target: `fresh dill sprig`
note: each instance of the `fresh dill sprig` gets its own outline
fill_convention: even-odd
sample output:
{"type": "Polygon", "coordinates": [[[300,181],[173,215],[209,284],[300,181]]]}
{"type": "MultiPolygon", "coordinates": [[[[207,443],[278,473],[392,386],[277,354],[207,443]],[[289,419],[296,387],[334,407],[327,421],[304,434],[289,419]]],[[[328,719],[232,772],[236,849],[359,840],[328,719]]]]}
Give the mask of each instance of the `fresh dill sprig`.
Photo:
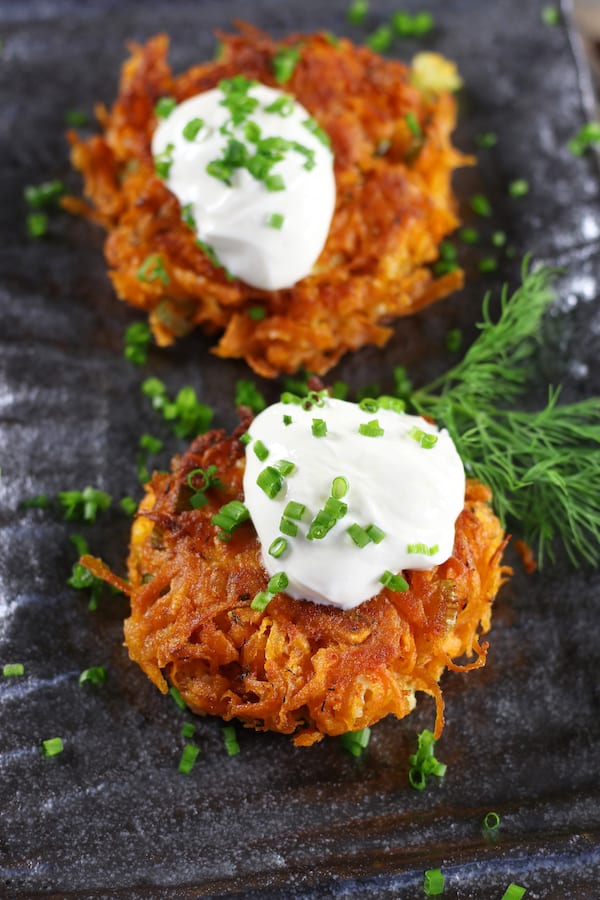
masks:
{"type": "Polygon", "coordinates": [[[533,271],[525,259],[522,272],[522,284],[510,298],[506,286],[502,293],[500,314],[496,323],[491,320],[489,294],[484,301],[480,333],[461,361],[440,378],[411,394],[411,404],[418,413],[430,416],[448,429],[469,475],[488,485],[494,493],[494,506],[504,525],[509,519],[518,522],[526,541],[537,547],[538,562],[541,566],[546,553],[552,560],[554,539],[560,538],[571,561],[577,566],[582,560],[597,566],[600,562],[600,398],[594,397],[577,403],[558,405],[560,388],[550,388],[545,408],[532,412],[515,408],[515,402],[526,389],[542,316],[555,297],[553,286],[555,271],[545,266],[533,271]]]}

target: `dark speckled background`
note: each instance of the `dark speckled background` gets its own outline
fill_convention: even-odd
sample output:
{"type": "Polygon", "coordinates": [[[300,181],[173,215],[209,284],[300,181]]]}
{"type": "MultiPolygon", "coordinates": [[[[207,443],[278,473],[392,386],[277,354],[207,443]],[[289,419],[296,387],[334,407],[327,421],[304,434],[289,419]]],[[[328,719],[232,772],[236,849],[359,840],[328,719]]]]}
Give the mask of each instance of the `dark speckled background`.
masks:
{"type": "MultiPolygon", "coordinates": [[[[25,236],[23,186],[58,176],[79,187],[69,168],[63,127],[64,111],[114,97],[125,41],[165,30],[172,35],[172,60],[176,69],[213,54],[213,30],[241,16],[282,35],[291,30],[328,29],[360,38],[365,32],[345,24],[345,0],[289,2],[237,0],[157,3],[57,0],[0,3],[0,312],[0,663],[24,661],[25,677],[0,680],[0,897],[13,898],[379,897],[420,898],[424,868],[442,866],[448,898],[499,898],[512,880],[528,888],[527,898],[598,898],[600,867],[598,574],[571,570],[559,555],[556,566],[528,578],[520,570],[498,598],[487,668],[467,676],[444,676],[448,722],[437,755],[449,765],[446,778],[418,794],[407,787],[408,758],[419,730],[433,725],[433,702],[426,697],[409,720],[379,723],[364,758],[354,761],[333,741],[298,751],[283,737],[242,732],[240,756],[226,757],[219,721],[197,720],[201,755],[190,777],[177,774],[185,715],[159,694],[127,658],[120,633],[125,601],[108,596],[96,613],[65,583],[75,556],[68,535],[77,530],[117,568],[122,569],[129,522],[121,512],[105,513],[94,526],[71,525],[52,512],[20,508],[23,498],[93,484],[117,497],[138,491],[134,459],[141,432],[169,436],[140,397],[139,384],[150,373],[163,378],[172,390],[189,383],[216,409],[216,425],[233,425],[233,383],[248,373],[243,364],[214,360],[202,335],[192,335],[172,351],[154,350],[142,371],[122,359],[122,334],[136,314],[115,299],[105,274],[98,229],[56,213],[47,238],[35,242],[25,236]],[[98,663],[108,666],[109,679],[102,688],[78,687],[78,673],[98,663]],[[488,845],[481,835],[481,818],[492,808],[503,817],[498,841],[488,845]],[[52,760],[40,757],[39,741],[57,735],[64,739],[65,752],[52,760]]],[[[497,274],[486,278],[476,271],[484,247],[464,251],[469,283],[464,292],[399,325],[385,352],[365,348],[332,373],[357,387],[373,381],[390,390],[392,365],[406,364],[417,384],[445,369],[451,360],[443,345],[448,328],[459,326],[470,340],[484,290],[516,279],[523,252],[564,267],[557,303],[546,319],[532,403],[546,381],[563,382],[569,400],[599,393],[600,309],[598,304],[600,187],[596,157],[573,158],[565,142],[590,115],[587,80],[564,22],[553,29],[541,23],[542,0],[431,0],[438,26],[426,44],[455,58],[465,79],[458,144],[470,152],[476,134],[492,129],[501,136],[496,148],[481,152],[479,166],[458,175],[457,188],[467,223],[469,195],[483,190],[494,204],[492,228],[505,229],[516,256],[501,255],[497,274]],[[510,199],[506,184],[520,176],[531,183],[526,199],[510,199]]],[[[371,28],[398,6],[388,0],[372,4],[371,28]]],[[[407,58],[421,45],[397,41],[393,52],[407,58]]],[[[160,465],[179,447],[171,438],[160,465]]],[[[261,385],[273,398],[278,385],[261,385]]]]}

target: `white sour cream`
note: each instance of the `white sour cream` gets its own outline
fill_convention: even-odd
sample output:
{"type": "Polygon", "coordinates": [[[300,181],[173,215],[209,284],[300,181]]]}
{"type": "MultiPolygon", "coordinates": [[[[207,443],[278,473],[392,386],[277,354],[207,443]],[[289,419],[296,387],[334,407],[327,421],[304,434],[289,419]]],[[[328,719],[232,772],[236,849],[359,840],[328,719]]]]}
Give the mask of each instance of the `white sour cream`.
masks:
{"type": "Polygon", "coordinates": [[[284,571],[290,580],[286,591],[291,597],[351,609],[382,591],[381,577],[386,570],[395,574],[404,569],[430,569],[448,559],[453,549],[456,519],[464,507],[465,477],[462,463],[449,434],[419,417],[380,408],[375,412],[362,411],[357,404],[327,398],[322,405],[306,410],[298,405],[277,403],[257,415],[250,428],[251,441],[247,446],[244,482],[245,502],[261,543],[263,563],[269,575],[284,571]],[[310,540],[306,537],[312,521],[331,494],[333,478],[344,476],[350,486],[343,499],[349,510],[323,538],[310,540]],[[271,500],[257,484],[258,473],[283,459],[295,464],[294,471],[284,478],[282,490],[271,500]],[[295,537],[281,535],[280,520],[290,500],[307,506],[295,537]],[[372,523],[386,533],[383,539],[358,548],[346,530],[355,523],[366,529],[372,523]],[[358,429],[375,419],[384,432],[380,437],[365,436],[358,429]],[[273,540],[283,536],[288,545],[277,559],[268,553],[273,540]],[[313,419],[324,419],[328,431],[320,438],[313,435],[313,419]],[[438,437],[433,447],[424,448],[418,438],[419,433],[438,437]],[[259,461],[254,448],[260,440],[269,452],[268,458],[259,461]],[[291,417],[292,422],[286,425],[283,417],[291,417]]]}
{"type": "Polygon", "coordinates": [[[152,139],[153,158],[169,162],[165,183],[182,205],[192,212],[198,237],[216,253],[219,261],[231,274],[260,289],[275,290],[290,287],[310,273],[325,244],[335,205],[335,186],[332,151],[304,123],[313,121],[309,112],[292,97],[283,115],[265,109],[286,96],[281,91],[256,83],[246,94],[259,102],[240,125],[231,125],[231,110],[221,104],[226,94],[218,87],[183,101],[157,126],[152,139]],[[285,190],[269,190],[264,181],[255,177],[244,167],[235,168],[228,184],[207,172],[207,164],[222,158],[230,137],[243,143],[252,156],[257,146],[248,139],[246,129],[248,121],[259,127],[261,139],[280,138],[299,144],[313,154],[312,168],[306,168],[307,155],[294,149],[286,151],[283,159],[274,163],[269,173],[283,179],[285,190]],[[184,127],[194,120],[202,120],[203,124],[191,141],[183,135],[184,127]],[[230,136],[221,132],[222,125],[228,128],[230,136]]]}

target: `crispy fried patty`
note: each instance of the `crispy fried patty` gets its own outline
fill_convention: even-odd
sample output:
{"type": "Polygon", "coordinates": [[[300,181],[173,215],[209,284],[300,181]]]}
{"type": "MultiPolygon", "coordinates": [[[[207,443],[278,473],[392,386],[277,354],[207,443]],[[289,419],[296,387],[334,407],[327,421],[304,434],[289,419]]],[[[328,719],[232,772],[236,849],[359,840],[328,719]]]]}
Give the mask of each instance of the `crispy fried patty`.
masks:
{"type": "MultiPolygon", "coordinates": [[[[508,570],[500,563],[505,540],[501,525],[490,507],[491,491],[474,480],[467,483],[464,511],[458,517],[453,555],[431,571],[404,571],[410,590],[401,593],[383,589],[376,597],[349,611],[290,598],[283,593],[275,595],[263,613],[250,608],[254,594],[267,588],[268,576],[262,564],[260,546],[251,521],[238,526],[229,542],[221,541],[210,517],[227,501],[243,498],[244,449],[237,438],[215,431],[196,439],[187,452],[172,463],[172,472],[154,474],[133,527],[129,561],[129,584],[119,583],[131,596],[131,616],[125,622],[125,636],[130,655],[163,693],[173,683],[192,711],[239,719],[249,727],[294,735],[295,744],[307,746],[327,735],[336,735],[368,726],[391,713],[401,719],[415,706],[415,691],[423,691],[437,698],[436,735],[443,726],[443,707],[438,680],[446,667],[462,670],[485,664],[485,647],[480,646],[477,635],[489,629],[492,602],[508,570]],[[207,491],[208,504],[195,510],[190,502],[189,472],[215,465],[222,484],[207,491]],[[459,667],[451,659],[476,654],[475,661],[459,667]]],[[[106,569],[88,559],[87,564],[105,578],[106,569]]]]}
{"type": "Polygon", "coordinates": [[[304,368],[322,375],[347,351],[369,344],[384,345],[391,335],[390,320],[410,314],[461,286],[463,273],[458,269],[434,279],[429,265],[437,259],[439,242],[458,225],[451,185],[452,169],[466,161],[449,143],[456,112],[452,94],[420,90],[411,83],[409,68],[341,38],[335,46],[322,34],[292,36],[279,43],[249,25],[240,25],[238,34],[223,35],[221,56],[174,77],[167,62],[168,39],[159,35],[143,46],[133,45],[131,58],[124,64],[118,98],[110,111],[97,108],[102,134],[83,141],[70,132],[73,165],[83,174],[89,206],[71,197],[64,202],[69,209],[92,217],[108,230],[105,253],[116,294],[132,305],[147,310],[157,343],[166,346],[196,326],[222,334],[214,352],[221,357],[244,357],[256,372],[267,377],[304,368]],[[168,95],[180,102],[237,74],[280,88],[295,95],[330,136],[335,157],[337,204],[327,242],[311,274],[289,289],[265,292],[228,277],[222,268],[216,268],[196,241],[194,232],[182,222],[180,203],[155,174],[150,144],[157,121],[153,108],[160,97],[168,95]],[[279,86],[273,77],[273,59],[279,46],[300,46],[300,58],[289,81],[279,86]],[[161,255],[166,278],[141,281],[137,271],[149,256],[161,255]]]}

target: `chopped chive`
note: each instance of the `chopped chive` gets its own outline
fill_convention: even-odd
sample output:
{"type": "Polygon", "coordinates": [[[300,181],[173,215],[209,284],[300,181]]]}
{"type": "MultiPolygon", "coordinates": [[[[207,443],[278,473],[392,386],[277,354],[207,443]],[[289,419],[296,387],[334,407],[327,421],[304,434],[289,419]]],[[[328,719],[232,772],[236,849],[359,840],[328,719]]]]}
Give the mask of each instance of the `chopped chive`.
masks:
{"type": "Polygon", "coordinates": [[[334,498],[339,499],[343,498],[347,493],[349,489],[349,483],[347,479],[343,476],[337,476],[333,479],[331,493],[334,498]]]}
{"type": "Polygon", "coordinates": [[[505,232],[501,231],[495,231],[492,235],[491,241],[494,247],[501,247],[505,245],[507,237],[505,232]]]}
{"type": "Polygon", "coordinates": [[[478,270],[482,273],[492,273],[496,271],[498,267],[498,261],[493,257],[489,256],[481,259],[478,263],[478,270]]]}
{"type": "Polygon", "coordinates": [[[283,423],[286,427],[293,423],[291,422],[293,421],[291,416],[286,414],[284,415],[283,416],[283,423]]]}
{"type": "Polygon", "coordinates": [[[335,519],[338,520],[342,518],[347,514],[348,508],[347,504],[332,496],[327,499],[327,500],[324,506],[324,511],[335,519]]]}
{"type": "Polygon", "coordinates": [[[264,112],[278,114],[283,117],[287,117],[291,115],[293,111],[295,102],[293,96],[285,94],[276,99],[272,104],[264,108],[264,112]]]}
{"type": "Polygon", "coordinates": [[[354,0],[347,9],[346,16],[351,25],[360,25],[365,21],[369,8],[369,4],[368,0],[354,0]]]}
{"type": "Polygon", "coordinates": [[[403,592],[408,590],[409,586],[405,579],[400,574],[395,574],[388,570],[387,569],[379,579],[380,582],[388,589],[395,592],[403,592]]]}
{"type": "Polygon", "coordinates": [[[270,192],[273,192],[285,190],[285,183],[281,175],[277,174],[272,175],[267,175],[263,180],[266,187],[270,192]]]}
{"type": "Polygon", "coordinates": [[[368,535],[370,539],[373,543],[378,544],[385,538],[385,532],[380,528],[374,524],[370,524],[365,530],[368,535]]]}
{"type": "Polygon", "coordinates": [[[287,504],[284,510],[284,516],[293,519],[298,520],[302,519],[306,510],[306,505],[296,501],[290,500],[287,504]]]}
{"type": "Polygon", "coordinates": [[[270,579],[267,586],[267,591],[273,594],[283,591],[288,587],[289,582],[288,577],[285,572],[280,572],[273,575],[270,579]]]}
{"type": "Polygon", "coordinates": [[[377,437],[384,435],[384,429],[380,425],[377,418],[366,423],[360,423],[358,431],[362,436],[377,437]]]}
{"type": "Polygon", "coordinates": [[[296,66],[300,58],[300,51],[298,47],[280,47],[275,54],[272,61],[272,67],[275,80],[278,84],[282,84],[288,81],[292,76],[296,66]]]}
{"type": "Polygon", "coordinates": [[[190,739],[195,735],[196,731],[196,727],[192,722],[187,722],[183,724],[181,731],[182,736],[186,739],[190,739]]]}
{"type": "Polygon", "coordinates": [[[529,191],[529,183],[524,179],[516,179],[511,182],[508,189],[511,197],[518,198],[526,195],[529,191]]]}
{"type": "Polygon", "coordinates": [[[369,743],[371,735],[371,730],[369,726],[354,732],[347,732],[339,736],[339,741],[341,745],[347,752],[356,757],[360,756],[369,743]]]}
{"type": "Polygon", "coordinates": [[[59,737],[55,737],[49,739],[43,740],[41,744],[43,756],[52,757],[61,753],[64,749],[63,740],[59,737]]]}
{"type": "Polygon", "coordinates": [[[262,612],[267,606],[273,598],[273,594],[267,591],[259,591],[255,596],[252,601],[250,605],[252,609],[262,612]]]}
{"type": "Polygon", "coordinates": [[[423,888],[426,896],[434,896],[441,895],[444,891],[444,887],[445,879],[443,874],[439,868],[437,869],[429,869],[424,872],[424,879],[423,888]]]}
{"type": "Polygon", "coordinates": [[[245,433],[241,435],[238,439],[241,444],[245,446],[251,443],[252,439],[250,435],[246,432],[245,433]]]}
{"type": "Polygon", "coordinates": [[[437,435],[426,432],[416,426],[412,426],[407,435],[419,443],[423,449],[432,449],[436,444],[438,439],[437,435]]]}
{"type": "Polygon", "coordinates": [[[394,383],[396,396],[405,400],[410,397],[412,390],[412,385],[405,368],[401,366],[396,366],[393,370],[394,383]]]}
{"type": "Polygon", "coordinates": [[[543,23],[550,27],[554,27],[558,25],[560,21],[560,13],[558,7],[551,5],[543,7],[541,15],[543,23]]]}
{"type": "Polygon", "coordinates": [[[182,134],[185,140],[192,142],[197,136],[204,125],[204,120],[196,117],[187,122],[182,131],[182,134]]]}
{"type": "Polygon", "coordinates": [[[283,515],[281,518],[280,523],[279,530],[284,534],[290,537],[296,537],[298,532],[298,527],[295,521],[283,515]]]}
{"type": "Polygon", "coordinates": [[[337,519],[324,509],[320,509],[316,515],[310,525],[306,536],[308,540],[323,540],[336,523],[337,519]]]}
{"type": "Polygon", "coordinates": [[[259,461],[264,461],[269,455],[269,451],[261,440],[256,440],[253,446],[253,450],[259,461]]]}
{"type": "Polygon", "coordinates": [[[152,334],[149,325],[145,322],[134,322],[126,330],[124,340],[125,345],[124,350],[124,357],[129,361],[138,365],[142,365],[147,361],[148,352],[152,339],[152,334]]]}
{"type": "Polygon", "coordinates": [[[26,220],[27,234],[33,238],[43,237],[48,231],[48,216],[42,212],[35,212],[27,215],[26,220]]]}
{"type": "Polygon", "coordinates": [[[514,883],[511,883],[506,890],[501,899],[502,900],[520,900],[526,894],[526,889],[514,883]]]}
{"type": "Polygon", "coordinates": [[[274,463],[274,468],[284,477],[286,477],[294,471],[296,467],[294,463],[290,461],[281,459],[274,463]]]}
{"type": "Polygon", "coordinates": [[[107,679],[107,673],[104,666],[93,666],[82,671],[79,677],[79,685],[83,685],[84,683],[89,682],[94,685],[100,685],[105,683],[107,679]]]}
{"type": "Polygon", "coordinates": [[[239,525],[248,520],[250,515],[248,508],[240,501],[234,500],[222,506],[216,514],[212,516],[211,523],[221,528],[229,536],[239,525]]]}
{"type": "Polygon", "coordinates": [[[334,398],[343,400],[347,398],[349,391],[349,387],[347,383],[338,379],[333,385],[331,395],[334,398]]]}
{"type": "Polygon", "coordinates": [[[346,531],[356,546],[363,549],[367,544],[371,542],[371,538],[366,529],[365,529],[357,523],[353,523],[346,531]]]}
{"type": "Polygon", "coordinates": [[[188,775],[193,768],[197,758],[200,752],[200,748],[193,744],[188,743],[184,746],[178,766],[179,773],[188,775]]]}
{"type": "Polygon", "coordinates": [[[390,48],[393,38],[393,32],[391,26],[386,24],[382,25],[369,35],[366,40],[366,45],[372,50],[378,53],[382,53],[386,51],[390,48]]]}
{"type": "Polygon", "coordinates": [[[445,347],[448,352],[457,352],[460,348],[462,344],[462,331],[458,328],[453,328],[448,331],[445,340],[445,347]]]}
{"type": "Polygon", "coordinates": [[[250,319],[254,321],[263,321],[266,315],[266,311],[264,307],[260,306],[253,306],[248,309],[247,314],[250,319]]]}
{"type": "Polygon", "coordinates": [[[236,734],[235,726],[231,725],[227,725],[222,728],[226,752],[230,756],[234,756],[240,753],[240,749],[236,734]]]}
{"type": "Polygon", "coordinates": [[[22,676],[25,670],[24,668],[24,664],[20,663],[8,663],[3,665],[2,673],[4,677],[11,677],[22,676]]]}
{"type": "Polygon", "coordinates": [[[325,420],[319,418],[315,418],[312,420],[312,424],[311,428],[313,436],[318,437],[322,437],[327,435],[327,426],[325,420]]]}
{"type": "Polygon", "coordinates": [[[431,556],[436,554],[439,550],[439,546],[440,545],[436,544],[430,547],[423,543],[416,543],[412,544],[407,544],[407,552],[413,554],[418,554],[427,555],[431,556]]]}
{"type": "Polygon", "coordinates": [[[127,515],[132,516],[135,512],[137,508],[137,503],[133,498],[129,496],[125,496],[119,501],[119,505],[123,512],[127,515]]]}
{"type": "Polygon", "coordinates": [[[572,139],[568,143],[568,148],[573,155],[582,156],[586,151],[590,147],[594,144],[600,142],[600,122],[592,122],[584,124],[572,139]]]}
{"type": "Polygon", "coordinates": [[[496,832],[500,825],[500,816],[495,812],[491,811],[486,814],[483,820],[483,827],[486,832],[496,832]]]}
{"type": "Polygon", "coordinates": [[[397,413],[402,413],[405,411],[406,405],[404,401],[395,397],[387,395],[380,395],[377,399],[380,408],[393,411],[397,413]]]}
{"type": "Polygon", "coordinates": [[[269,547],[268,553],[275,558],[279,558],[285,551],[287,549],[288,543],[286,539],[281,537],[276,537],[273,541],[269,547]]]}
{"type": "Polygon", "coordinates": [[[165,119],[171,114],[177,105],[177,101],[171,96],[163,96],[155,103],[154,112],[158,118],[165,119]]]}
{"type": "Polygon", "coordinates": [[[492,208],[488,199],[483,194],[478,194],[471,197],[470,203],[472,210],[478,215],[484,217],[490,217],[492,214],[492,208]]]}
{"type": "Polygon", "coordinates": [[[284,215],[277,213],[271,213],[267,219],[267,223],[268,227],[276,230],[280,230],[283,226],[285,219],[284,215]]]}
{"type": "Polygon", "coordinates": [[[477,229],[473,228],[464,228],[459,231],[459,236],[463,243],[470,244],[476,244],[479,240],[479,233],[477,229]]]}
{"type": "Polygon", "coordinates": [[[434,755],[434,750],[436,742],[434,735],[430,730],[426,729],[417,736],[417,753],[409,755],[409,782],[414,789],[422,791],[425,787],[428,774],[441,777],[445,774],[447,766],[436,759],[434,755]]]}
{"type": "Polygon", "coordinates": [[[87,125],[89,121],[89,116],[85,111],[75,109],[69,110],[65,113],[65,123],[71,127],[83,127],[87,125]]]}
{"type": "Polygon", "coordinates": [[[302,405],[302,398],[289,391],[284,391],[280,396],[280,402],[284,404],[289,404],[302,405]]]}
{"type": "Polygon", "coordinates": [[[21,504],[23,508],[33,508],[46,509],[49,507],[50,503],[48,496],[45,494],[39,494],[34,497],[26,499],[21,504]]]}
{"type": "Polygon", "coordinates": [[[488,149],[496,145],[498,141],[498,137],[495,132],[489,131],[481,134],[477,136],[476,141],[477,145],[482,148],[488,149]]]}
{"type": "Polygon", "coordinates": [[[162,151],[154,157],[154,166],[156,174],[163,179],[167,179],[170,173],[170,170],[173,163],[172,154],[175,146],[171,143],[168,143],[164,150],[162,151]]]}
{"type": "Polygon", "coordinates": [[[27,204],[30,208],[40,209],[56,205],[58,201],[66,192],[66,187],[62,181],[56,179],[51,181],[42,183],[37,185],[29,185],[24,188],[24,197],[27,204]]]}
{"type": "Polygon", "coordinates": [[[165,269],[162,257],[158,254],[154,254],[147,257],[140,266],[137,271],[137,279],[142,282],[149,283],[159,280],[165,285],[170,284],[170,279],[165,269]]]}
{"type": "Polygon", "coordinates": [[[405,120],[410,131],[413,136],[418,138],[422,137],[423,133],[420,124],[418,120],[413,112],[409,112],[405,114],[405,120]]]}
{"type": "Polygon", "coordinates": [[[327,133],[322,129],[314,118],[310,118],[303,121],[302,124],[308,130],[326,147],[330,148],[331,142],[327,133]]]}
{"type": "Polygon", "coordinates": [[[169,693],[175,703],[181,710],[187,710],[187,705],[181,695],[180,691],[172,684],[169,689],[169,693]]]}
{"type": "Polygon", "coordinates": [[[59,502],[64,511],[64,519],[69,520],[80,520],[88,522],[94,522],[99,511],[105,511],[110,507],[112,500],[111,496],[106,492],[88,486],[82,491],[69,491],[59,492],[58,496],[59,502]]]}
{"type": "Polygon", "coordinates": [[[363,411],[371,413],[377,412],[380,407],[379,401],[370,397],[366,397],[361,399],[359,403],[359,408],[363,411]]]}

